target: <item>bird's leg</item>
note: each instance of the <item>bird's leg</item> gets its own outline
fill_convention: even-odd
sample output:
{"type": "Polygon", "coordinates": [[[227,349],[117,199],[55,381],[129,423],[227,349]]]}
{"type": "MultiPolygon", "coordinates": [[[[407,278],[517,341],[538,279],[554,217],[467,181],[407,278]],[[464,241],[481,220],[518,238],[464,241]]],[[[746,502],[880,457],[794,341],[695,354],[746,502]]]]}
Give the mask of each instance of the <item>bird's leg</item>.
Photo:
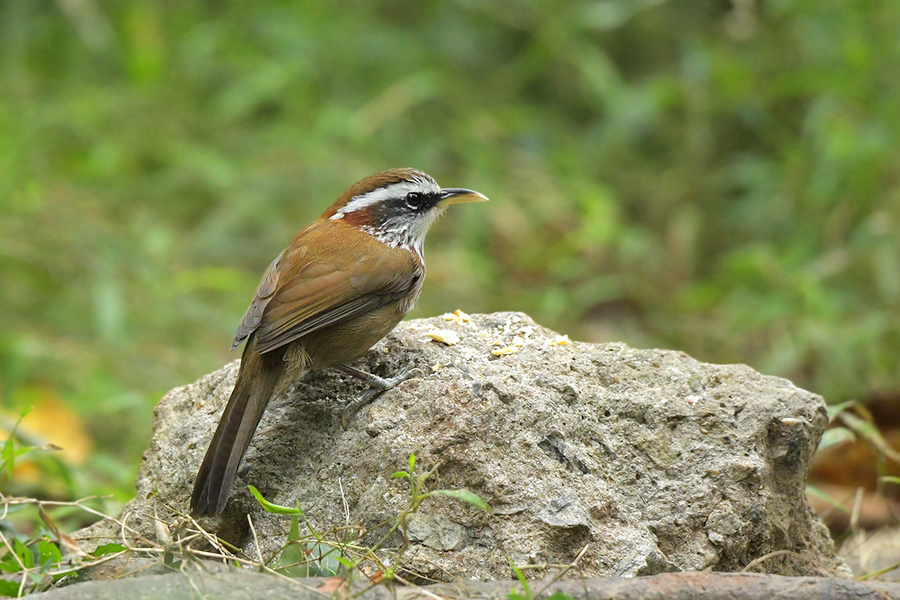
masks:
{"type": "Polygon", "coordinates": [[[410,365],[393,378],[383,378],[355,368],[345,364],[335,364],[334,367],[348,374],[367,382],[371,387],[358,398],[347,405],[343,410],[341,416],[341,426],[345,431],[358,410],[374,400],[377,395],[394,387],[411,377],[414,369],[410,365]]]}

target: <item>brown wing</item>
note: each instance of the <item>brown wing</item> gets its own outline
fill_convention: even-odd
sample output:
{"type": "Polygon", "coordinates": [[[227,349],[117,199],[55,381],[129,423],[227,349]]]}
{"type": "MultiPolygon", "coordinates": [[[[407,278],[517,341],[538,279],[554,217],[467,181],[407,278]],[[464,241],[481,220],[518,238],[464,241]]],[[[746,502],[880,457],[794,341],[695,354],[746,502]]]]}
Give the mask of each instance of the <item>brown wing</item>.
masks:
{"type": "Polygon", "coordinates": [[[423,274],[416,258],[406,249],[388,249],[382,243],[367,235],[355,235],[345,244],[335,244],[333,236],[348,225],[326,221],[301,233],[284,253],[284,258],[275,266],[279,285],[265,301],[261,315],[255,324],[256,350],[263,354],[289,343],[313,331],[373,310],[407,295],[423,274]]]}
{"type": "Polygon", "coordinates": [[[237,329],[231,348],[233,350],[251,333],[256,330],[261,320],[265,308],[275,292],[277,280],[277,271],[284,252],[281,252],[269,265],[240,324],[237,329]]]}

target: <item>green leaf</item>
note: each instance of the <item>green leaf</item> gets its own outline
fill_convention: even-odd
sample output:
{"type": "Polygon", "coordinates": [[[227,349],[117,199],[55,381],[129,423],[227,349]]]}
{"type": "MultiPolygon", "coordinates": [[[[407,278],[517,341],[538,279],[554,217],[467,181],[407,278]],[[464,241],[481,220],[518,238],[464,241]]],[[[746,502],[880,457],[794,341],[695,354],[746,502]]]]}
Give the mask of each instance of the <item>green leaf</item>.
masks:
{"type": "Polygon", "coordinates": [[[408,464],[408,471],[410,474],[414,472],[414,470],[416,458],[414,453],[411,453],[409,457],[408,464]]]}
{"type": "Polygon", "coordinates": [[[408,472],[404,471],[397,471],[391,475],[391,478],[409,478],[410,474],[408,472]]]}
{"type": "Polygon", "coordinates": [[[166,566],[175,569],[180,568],[181,563],[182,563],[181,559],[177,559],[174,553],[166,551],[163,556],[164,560],[163,562],[166,566]]]}
{"type": "Polygon", "coordinates": [[[20,584],[16,581],[0,580],[0,596],[11,597],[19,597],[19,590],[20,584]]]}
{"type": "Polygon", "coordinates": [[[827,493],[811,485],[806,485],[806,493],[825,502],[834,508],[848,514],[852,511],[846,507],[827,493]]]}
{"type": "Polygon", "coordinates": [[[280,556],[275,568],[277,572],[289,577],[306,577],[310,575],[308,566],[305,561],[304,548],[302,544],[298,543],[292,543],[285,547],[280,556]]]}
{"type": "Polygon", "coordinates": [[[844,412],[839,416],[845,425],[861,437],[874,448],[876,452],[900,465],[900,454],[890,446],[873,423],[852,413],[844,412]]]}
{"type": "Polygon", "coordinates": [[[9,573],[14,573],[19,572],[22,570],[15,558],[13,553],[7,552],[0,560],[0,570],[9,573]]]}
{"type": "Polygon", "coordinates": [[[14,466],[16,458],[25,454],[33,450],[31,446],[23,446],[17,449],[15,446],[14,439],[17,429],[25,417],[31,410],[33,406],[29,406],[21,411],[18,419],[12,428],[7,438],[0,449],[0,471],[6,470],[8,477],[12,476],[14,466]]]}
{"type": "Polygon", "coordinates": [[[34,567],[34,555],[30,549],[17,539],[15,539],[13,545],[16,556],[18,556],[25,568],[30,569],[34,567]]]}
{"type": "Polygon", "coordinates": [[[317,577],[327,577],[337,574],[340,564],[338,559],[339,555],[338,551],[334,548],[326,544],[318,543],[308,543],[306,556],[310,557],[308,563],[308,576],[317,577]]]}
{"type": "Polygon", "coordinates": [[[288,541],[296,541],[300,540],[299,525],[299,520],[297,515],[292,515],[291,525],[288,536],[288,541]]]}
{"type": "Polygon", "coordinates": [[[299,577],[308,576],[308,570],[304,564],[306,558],[303,547],[299,542],[300,538],[299,527],[299,519],[297,515],[292,515],[291,524],[287,539],[289,543],[282,551],[276,564],[276,570],[285,575],[291,577],[299,577]]]}
{"type": "Polygon", "coordinates": [[[13,440],[13,433],[10,433],[9,437],[6,439],[0,452],[0,470],[6,471],[8,477],[11,477],[13,472],[15,453],[15,448],[13,440]]]}
{"type": "Polygon", "coordinates": [[[510,566],[523,589],[523,593],[519,594],[514,590],[507,596],[511,600],[532,600],[532,597],[530,587],[522,569],[517,566],[513,560],[509,557],[509,562],[510,566]]]}
{"type": "Polygon", "coordinates": [[[62,560],[62,556],[58,547],[54,543],[47,539],[43,539],[38,542],[38,549],[39,561],[42,566],[46,564],[48,561],[52,564],[59,564],[62,560]]]}
{"type": "Polygon", "coordinates": [[[842,412],[850,408],[856,404],[857,401],[851,400],[836,404],[827,406],[827,411],[828,417],[830,422],[842,412]]]}
{"type": "Polygon", "coordinates": [[[248,485],[248,489],[262,507],[268,512],[273,514],[294,515],[303,515],[303,512],[299,505],[295,508],[288,507],[271,503],[263,498],[260,492],[253,485],[248,485]]]}
{"type": "Polygon", "coordinates": [[[461,489],[457,490],[435,490],[433,493],[459,499],[472,505],[486,512],[490,512],[491,508],[488,503],[472,492],[465,489],[461,489]]]}
{"type": "Polygon", "coordinates": [[[123,546],[115,543],[109,543],[97,547],[91,554],[91,556],[98,558],[108,554],[112,554],[122,552],[128,549],[123,546]]]}
{"type": "Polygon", "coordinates": [[[856,441],[857,437],[850,429],[843,427],[835,427],[824,432],[820,443],[818,447],[817,452],[825,450],[827,448],[848,442],[852,442],[856,441]]]}
{"type": "Polygon", "coordinates": [[[548,600],[574,600],[574,598],[562,592],[557,591],[545,599],[548,600]]]}
{"type": "Polygon", "coordinates": [[[886,483],[900,484],[900,477],[890,476],[883,476],[879,478],[879,480],[886,483]]]}

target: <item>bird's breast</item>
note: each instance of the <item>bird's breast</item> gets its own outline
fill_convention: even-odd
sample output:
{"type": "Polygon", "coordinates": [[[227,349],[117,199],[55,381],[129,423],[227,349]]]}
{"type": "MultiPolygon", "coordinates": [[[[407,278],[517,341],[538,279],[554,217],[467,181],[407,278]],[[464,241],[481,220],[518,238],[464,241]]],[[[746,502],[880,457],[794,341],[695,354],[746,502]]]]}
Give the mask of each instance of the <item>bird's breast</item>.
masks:
{"type": "Polygon", "coordinates": [[[309,333],[296,342],[302,345],[305,352],[309,359],[309,369],[315,370],[327,367],[336,363],[349,363],[360,356],[392,330],[403,318],[411,307],[407,296],[363,314],[309,333]]]}

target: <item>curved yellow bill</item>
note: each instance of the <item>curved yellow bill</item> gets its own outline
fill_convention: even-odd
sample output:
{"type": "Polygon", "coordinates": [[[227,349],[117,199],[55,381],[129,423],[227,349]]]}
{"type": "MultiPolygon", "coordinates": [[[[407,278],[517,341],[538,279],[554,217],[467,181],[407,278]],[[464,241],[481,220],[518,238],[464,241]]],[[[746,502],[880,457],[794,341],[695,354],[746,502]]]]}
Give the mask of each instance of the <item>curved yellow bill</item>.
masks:
{"type": "Polygon", "coordinates": [[[469,189],[461,188],[445,188],[441,190],[441,203],[446,205],[471,202],[481,202],[488,201],[487,197],[480,193],[469,189]]]}

